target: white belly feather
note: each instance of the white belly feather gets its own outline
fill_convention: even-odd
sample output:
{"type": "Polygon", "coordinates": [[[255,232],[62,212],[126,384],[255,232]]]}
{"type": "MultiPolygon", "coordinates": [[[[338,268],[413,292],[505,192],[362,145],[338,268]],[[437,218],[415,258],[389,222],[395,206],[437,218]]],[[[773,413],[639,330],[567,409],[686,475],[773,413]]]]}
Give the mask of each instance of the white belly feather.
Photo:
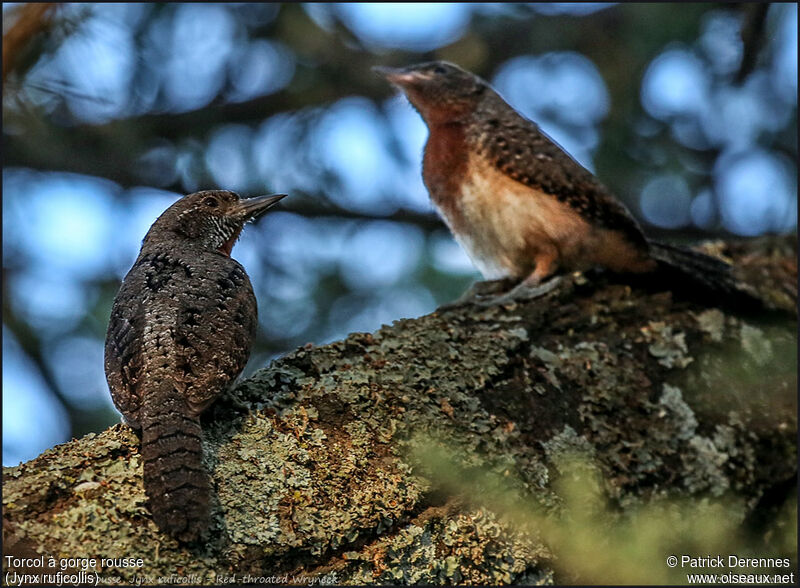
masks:
{"type": "Polygon", "coordinates": [[[595,232],[570,208],[551,196],[515,181],[496,169],[482,162],[472,162],[468,167],[473,172],[462,182],[460,200],[451,212],[445,205],[437,207],[457,240],[486,279],[526,276],[535,266],[535,257],[539,251],[555,250],[559,259],[564,260],[580,256],[595,232]]]}

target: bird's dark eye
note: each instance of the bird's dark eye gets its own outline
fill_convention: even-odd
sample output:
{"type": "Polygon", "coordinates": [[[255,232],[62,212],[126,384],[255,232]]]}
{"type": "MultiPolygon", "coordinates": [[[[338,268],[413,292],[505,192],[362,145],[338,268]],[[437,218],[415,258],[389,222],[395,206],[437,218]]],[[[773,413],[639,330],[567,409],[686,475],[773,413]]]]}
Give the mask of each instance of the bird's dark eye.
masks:
{"type": "Polygon", "coordinates": [[[209,207],[214,208],[218,207],[218,202],[216,198],[212,197],[209,197],[204,200],[204,204],[209,207]]]}
{"type": "Polygon", "coordinates": [[[445,74],[447,73],[447,69],[442,65],[438,65],[433,68],[434,73],[439,74],[445,74]]]}

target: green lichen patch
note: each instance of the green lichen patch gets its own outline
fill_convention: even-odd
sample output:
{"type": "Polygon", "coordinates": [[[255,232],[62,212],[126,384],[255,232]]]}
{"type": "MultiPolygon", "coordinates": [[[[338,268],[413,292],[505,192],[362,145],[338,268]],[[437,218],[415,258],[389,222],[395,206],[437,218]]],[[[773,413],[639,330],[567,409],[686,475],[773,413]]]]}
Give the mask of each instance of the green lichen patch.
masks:
{"type": "Polygon", "coordinates": [[[519,532],[500,521],[493,512],[479,508],[456,513],[448,518],[431,518],[419,524],[411,524],[357,552],[347,552],[336,572],[342,583],[360,585],[368,584],[501,585],[517,583],[552,583],[552,574],[547,567],[540,567],[538,563],[546,563],[551,556],[548,550],[531,535],[519,532]]]}
{"type": "Polygon", "coordinates": [[[722,341],[724,333],[725,323],[725,315],[718,309],[708,309],[694,315],[701,330],[708,335],[711,341],[716,342],[722,341]]]}
{"type": "Polygon", "coordinates": [[[673,333],[673,327],[661,322],[651,322],[641,330],[649,342],[648,349],[650,354],[658,359],[658,363],[668,368],[685,368],[693,359],[687,355],[688,349],[685,340],[685,333],[681,332],[673,333]]]}
{"type": "Polygon", "coordinates": [[[383,458],[375,448],[375,433],[353,425],[335,435],[328,435],[303,406],[278,418],[254,414],[237,433],[219,447],[219,464],[214,472],[223,518],[224,530],[232,543],[262,547],[263,554],[274,558],[299,549],[315,556],[358,539],[361,534],[392,526],[418,499],[421,491],[396,460],[383,458]]]}

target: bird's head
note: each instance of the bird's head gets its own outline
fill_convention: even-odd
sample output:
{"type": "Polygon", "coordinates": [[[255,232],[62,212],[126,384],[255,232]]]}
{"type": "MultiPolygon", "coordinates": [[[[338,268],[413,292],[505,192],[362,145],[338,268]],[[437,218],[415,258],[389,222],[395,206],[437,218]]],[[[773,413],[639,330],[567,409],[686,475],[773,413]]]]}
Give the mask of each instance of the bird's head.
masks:
{"type": "Polygon", "coordinates": [[[477,76],[451,63],[440,61],[434,61],[409,66],[404,68],[394,68],[379,66],[372,67],[374,71],[384,76],[388,81],[402,89],[413,106],[418,110],[427,124],[445,123],[461,120],[473,112],[482,96],[489,87],[487,83],[477,76]]]}
{"type": "Polygon", "coordinates": [[[229,255],[245,224],[256,218],[287,195],[283,194],[267,195],[244,199],[234,192],[223,190],[208,190],[190,194],[178,200],[172,205],[157,219],[148,232],[144,240],[144,246],[157,239],[167,237],[173,239],[177,238],[199,248],[219,251],[224,254],[229,255]]]}

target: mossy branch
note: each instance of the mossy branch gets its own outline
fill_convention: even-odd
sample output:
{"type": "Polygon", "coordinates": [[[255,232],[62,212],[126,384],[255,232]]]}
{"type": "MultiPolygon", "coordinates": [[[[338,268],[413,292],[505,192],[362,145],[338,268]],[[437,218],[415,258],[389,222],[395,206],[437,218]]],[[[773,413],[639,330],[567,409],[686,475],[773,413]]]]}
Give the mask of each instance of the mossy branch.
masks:
{"type": "Polygon", "coordinates": [[[670,582],[659,550],[702,548],[673,531],[699,532],[697,524],[663,523],[675,515],[663,502],[674,498],[706,510],[695,518],[705,530],[721,508],[730,516],[715,538],[733,533],[782,553],[792,541],[782,529],[796,481],[796,239],[779,238],[706,246],[734,259],[739,273],[781,311],[741,315],[595,273],[567,277],[558,289],[532,302],[489,308],[462,305],[320,347],[306,346],[270,364],[218,402],[204,417],[205,459],[215,481],[214,522],[207,543],[188,548],[157,532],[146,507],[137,437],[124,424],[50,449],[32,461],[4,471],[4,551],[16,557],[93,558],[141,558],[142,567],[93,567],[105,581],[160,583],[172,575],[190,576],[198,583],[261,581],[363,583],[498,583],[647,581],[640,570],[661,570],[650,578],[670,582]],[[639,559],[617,575],[608,563],[635,543],[639,559]],[[595,549],[601,536],[607,549],[593,559],[603,564],[583,568],[579,550],[595,549]],[[590,461],[597,475],[575,476],[567,455],[590,461]],[[640,523],[649,505],[659,505],[658,525],[640,523]]]}

